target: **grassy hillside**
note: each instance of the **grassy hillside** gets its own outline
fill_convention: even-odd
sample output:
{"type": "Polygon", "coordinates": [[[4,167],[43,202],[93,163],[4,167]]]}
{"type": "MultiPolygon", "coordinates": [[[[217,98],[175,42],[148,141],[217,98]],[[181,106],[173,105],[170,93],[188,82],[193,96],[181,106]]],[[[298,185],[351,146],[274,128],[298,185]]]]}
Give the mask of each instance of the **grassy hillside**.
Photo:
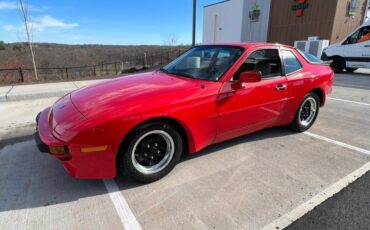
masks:
{"type": "MultiPolygon", "coordinates": [[[[167,52],[172,49],[185,49],[188,47],[150,46],[126,46],[104,45],[67,45],[61,44],[35,43],[34,48],[37,67],[42,68],[67,67],[92,65],[96,65],[104,63],[119,62],[127,59],[142,58],[146,52],[149,55],[167,52]]],[[[0,42],[0,68],[32,67],[30,52],[26,43],[13,43],[5,44],[0,42]]]]}
{"type": "Polygon", "coordinates": [[[56,44],[40,43],[34,44],[35,58],[38,71],[39,80],[36,80],[32,67],[31,55],[27,43],[17,43],[5,44],[0,42],[0,85],[5,85],[35,83],[54,81],[64,81],[113,77],[123,73],[129,73],[148,68],[152,69],[161,66],[177,56],[182,52],[190,48],[186,46],[127,46],[103,45],[74,45],[56,44]]]}

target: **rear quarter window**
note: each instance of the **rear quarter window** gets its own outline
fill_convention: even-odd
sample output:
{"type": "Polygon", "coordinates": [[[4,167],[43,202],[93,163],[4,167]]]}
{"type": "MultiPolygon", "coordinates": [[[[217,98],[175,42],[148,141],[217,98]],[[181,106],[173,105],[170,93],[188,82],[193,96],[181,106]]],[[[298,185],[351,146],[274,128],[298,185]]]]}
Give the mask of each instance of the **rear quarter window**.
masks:
{"type": "Polygon", "coordinates": [[[292,51],[286,50],[282,50],[282,54],[285,70],[286,75],[288,75],[297,71],[301,69],[302,67],[301,63],[300,62],[292,51]]]}

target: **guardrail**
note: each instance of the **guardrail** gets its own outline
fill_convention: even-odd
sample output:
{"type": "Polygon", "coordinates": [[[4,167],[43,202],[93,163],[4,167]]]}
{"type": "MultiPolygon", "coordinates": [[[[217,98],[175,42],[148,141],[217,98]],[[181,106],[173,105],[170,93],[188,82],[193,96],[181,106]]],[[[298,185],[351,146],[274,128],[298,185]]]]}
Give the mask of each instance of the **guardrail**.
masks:
{"type": "Polygon", "coordinates": [[[145,53],[141,56],[133,57],[127,57],[120,61],[86,66],[58,67],[50,67],[46,68],[38,67],[37,69],[39,81],[37,81],[34,75],[33,68],[24,68],[24,67],[0,69],[0,85],[31,83],[53,81],[59,81],[80,80],[102,78],[112,77],[122,73],[131,73],[145,69],[158,67],[164,65],[178,56],[186,49],[178,49],[175,50],[154,54],[145,53]]]}

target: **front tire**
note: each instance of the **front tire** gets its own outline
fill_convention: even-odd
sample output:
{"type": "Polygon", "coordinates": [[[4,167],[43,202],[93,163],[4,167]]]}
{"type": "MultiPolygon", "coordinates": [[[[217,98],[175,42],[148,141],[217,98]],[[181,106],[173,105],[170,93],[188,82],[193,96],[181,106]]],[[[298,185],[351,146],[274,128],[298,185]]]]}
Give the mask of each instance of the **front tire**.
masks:
{"type": "Polygon", "coordinates": [[[296,113],[295,117],[293,121],[290,125],[291,129],[297,132],[303,132],[309,129],[314,123],[317,117],[319,110],[320,103],[317,94],[310,92],[304,98],[296,113]]]}
{"type": "Polygon", "coordinates": [[[358,69],[359,68],[345,68],[346,70],[346,72],[351,73],[352,73],[358,69]]]}
{"type": "Polygon", "coordinates": [[[155,181],[160,179],[166,175],[175,167],[181,156],[183,149],[183,141],[180,135],[172,125],[162,122],[156,122],[154,123],[146,124],[134,129],[125,142],[117,158],[117,166],[118,172],[124,176],[137,181],[146,183],[155,181]]]}

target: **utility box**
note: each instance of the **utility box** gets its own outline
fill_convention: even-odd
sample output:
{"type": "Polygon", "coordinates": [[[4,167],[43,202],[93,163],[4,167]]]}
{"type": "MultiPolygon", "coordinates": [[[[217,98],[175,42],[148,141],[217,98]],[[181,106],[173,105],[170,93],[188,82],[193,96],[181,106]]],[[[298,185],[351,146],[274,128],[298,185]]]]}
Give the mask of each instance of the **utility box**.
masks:
{"type": "Polygon", "coordinates": [[[230,1],[225,1],[209,5],[204,7],[203,43],[207,44],[216,43],[243,42],[267,42],[269,18],[270,14],[271,0],[232,0],[230,1]]]}
{"type": "Polygon", "coordinates": [[[322,53],[325,48],[329,46],[329,40],[318,40],[318,37],[309,37],[308,40],[299,41],[295,41],[294,43],[294,47],[300,50],[311,54],[319,58],[320,58],[322,53]]]}

